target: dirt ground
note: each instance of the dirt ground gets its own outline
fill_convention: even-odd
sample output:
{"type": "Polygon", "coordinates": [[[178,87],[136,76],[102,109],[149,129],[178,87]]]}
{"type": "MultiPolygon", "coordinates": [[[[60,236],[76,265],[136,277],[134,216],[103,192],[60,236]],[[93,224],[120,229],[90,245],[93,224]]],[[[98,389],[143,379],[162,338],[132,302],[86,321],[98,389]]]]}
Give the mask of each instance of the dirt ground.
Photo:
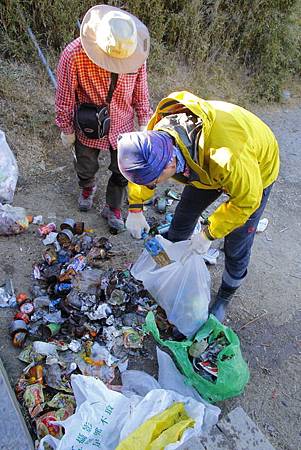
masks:
{"type": "MultiPolygon", "coordinates": [[[[301,372],[300,349],[301,309],[300,305],[301,289],[301,194],[301,183],[300,179],[301,165],[300,149],[301,143],[301,106],[288,104],[262,110],[254,106],[253,111],[258,113],[271,127],[279,140],[281,151],[281,174],[274,188],[264,216],[270,220],[266,232],[256,236],[248,278],[231,305],[228,323],[239,335],[244,355],[250,366],[251,378],[245,392],[241,397],[219,404],[224,414],[237,406],[242,406],[276,448],[280,450],[301,450],[300,413],[300,376],[301,372]]],[[[108,161],[106,155],[101,155],[97,195],[94,209],[88,213],[80,213],[77,209],[77,199],[78,191],[70,154],[61,148],[56,131],[47,118],[43,123],[43,114],[38,122],[28,112],[27,131],[22,130],[22,123],[12,121],[13,113],[2,109],[0,116],[0,127],[6,131],[10,142],[17,155],[21,174],[14,201],[15,205],[26,207],[28,213],[36,215],[41,214],[46,221],[54,221],[59,224],[66,217],[83,220],[88,228],[94,228],[98,235],[109,236],[106,225],[97,210],[103,205],[108,161]]],[[[12,278],[17,292],[29,290],[32,263],[40,259],[43,247],[36,233],[36,229],[33,225],[26,234],[15,237],[0,237],[0,282],[8,276],[12,278]]],[[[13,311],[1,308],[0,313],[0,355],[13,385],[24,365],[16,359],[19,351],[13,348],[7,331],[13,311]]],[[[134,261],[141,251],[143,243],[135,241],[126,233],[110,237],[115,248],[125,253],[112,261],[113,267],[122,267],[134,261]]],[[[210,267],[213,294],[217,290],[223,268],[223,254],[217,265],[210,267]]],[[[52,92],[47,90],[47,110],[53,106],[52,92]]],[[[155,360],[150,360],[146,370],[152,373],[156,372],[155,360]]],[[[19,93],[14,92],[16,104],[19,93]]],[[[139,368],[138,361],[131,366],[139,368]]],[[[2,84],[0,92],[6,91],[2,84]]]]}

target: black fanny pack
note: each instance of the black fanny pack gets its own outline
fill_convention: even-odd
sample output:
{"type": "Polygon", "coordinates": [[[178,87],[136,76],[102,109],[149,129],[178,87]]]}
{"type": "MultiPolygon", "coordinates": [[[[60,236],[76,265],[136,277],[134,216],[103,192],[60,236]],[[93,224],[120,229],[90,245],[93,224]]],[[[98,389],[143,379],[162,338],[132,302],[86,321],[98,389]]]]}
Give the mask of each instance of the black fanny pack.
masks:
{"type": "Polygon", "coordinates": [[[109,107],[118,78],[118,74],[114,73],[111,73],[111,81],[108,94],[106,100],[106,104],[99,106],[89,103],[83,103],[79,105],[76,111],[75,116],[75,123],[76,127],[84,133],[84,135],[90,139],[100,139],[109,134],[110,124],[109,107]]]}

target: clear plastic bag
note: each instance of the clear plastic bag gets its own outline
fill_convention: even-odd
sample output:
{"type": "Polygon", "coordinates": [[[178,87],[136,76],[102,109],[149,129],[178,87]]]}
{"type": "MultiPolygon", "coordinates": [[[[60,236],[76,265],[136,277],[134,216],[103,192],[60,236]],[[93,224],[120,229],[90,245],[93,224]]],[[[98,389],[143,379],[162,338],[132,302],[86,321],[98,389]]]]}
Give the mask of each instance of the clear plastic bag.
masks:
{"type": "Polygon", "coordinates": [[[4,235],[6,236],[19,234],[23,232],[27,229],[29,224],[25,209],[21,207],[14,207],[8,204],[2,205],[0,202],[0,235],[4,235]]]}
{"type": "Polygon", "coordinates": [[[210,300],[210,274],[201,255],[192,253],[184,262],[180,261],[191,241],[184,241],[172,243],[161,236],[156,236],[159,241],[170,258],[173,262],[167,266],[159,267],[145,249],[141,255],[133,266],[131,270],[132,275],[137,279],[142,281],[145,287],[151,294],[157,302],[165,311],[169,322],[175,325],[181,333],[189,337],[193,335],[206,321],[208,317],[208,307],[210,300]]]}
{"type": "Polygon", "coordinates": [[[4,132],[0,129],[0,203],[12,203],[17,182],[18,176],[18,169],[16,160],[10,148],[7,143],[4,132]]]}
{"type": "Polygon", "coordinates": [[[4,236],[19,234],[27,230],[29,224],[25,209],[21,207],[14,207],[8,204],[2,205],[0,202],[0,235],[6,235],[4,236]]]}

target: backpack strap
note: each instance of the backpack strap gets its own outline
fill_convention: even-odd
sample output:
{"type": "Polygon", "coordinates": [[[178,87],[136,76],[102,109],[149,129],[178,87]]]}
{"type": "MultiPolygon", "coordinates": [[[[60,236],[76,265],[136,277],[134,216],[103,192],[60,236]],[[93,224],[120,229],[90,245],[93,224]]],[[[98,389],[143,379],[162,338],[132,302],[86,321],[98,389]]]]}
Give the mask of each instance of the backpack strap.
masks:
{"type": "Polygon", "coordinates": [[[109,90],[106,99],[107,104],[111,104],[110,103],[112,99],[113,94],[117,84],[118,78],[118,74],[112,72],[111,75],[111,80],[109,90]]]}

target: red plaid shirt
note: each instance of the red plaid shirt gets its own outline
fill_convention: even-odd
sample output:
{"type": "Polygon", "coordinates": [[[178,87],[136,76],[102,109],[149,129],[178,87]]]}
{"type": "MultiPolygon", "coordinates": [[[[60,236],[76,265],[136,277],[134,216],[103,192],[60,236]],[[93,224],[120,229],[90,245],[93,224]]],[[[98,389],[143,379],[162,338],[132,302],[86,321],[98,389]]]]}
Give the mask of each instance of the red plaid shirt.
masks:
{"type": "Polygon", "coordinates": [[[56,93],[56,124],[66,135],[75,132],[80,142],[87,146],[104,150],[110,149],[110,144],[115,150],[117,146],[117,137],[121,133],[134,131],[134,111],[136,112],[139,125],[146,125],[151,114],[147,81],[146,64],[140,67],[135,73],[119,74],[117,82],[110,105],[110,116],[111,122],[109,135],[101,139],[90,140],[83,133],[74,127],[74,113],[77,105],[83,103],[92,103],[99,106],[105,103],[111,80],[111,74],[98,66],[90,60],[84,51],[78,37],[66,47],[61,55],[57,70],[57,79],[58,85],[56,93]]]}

